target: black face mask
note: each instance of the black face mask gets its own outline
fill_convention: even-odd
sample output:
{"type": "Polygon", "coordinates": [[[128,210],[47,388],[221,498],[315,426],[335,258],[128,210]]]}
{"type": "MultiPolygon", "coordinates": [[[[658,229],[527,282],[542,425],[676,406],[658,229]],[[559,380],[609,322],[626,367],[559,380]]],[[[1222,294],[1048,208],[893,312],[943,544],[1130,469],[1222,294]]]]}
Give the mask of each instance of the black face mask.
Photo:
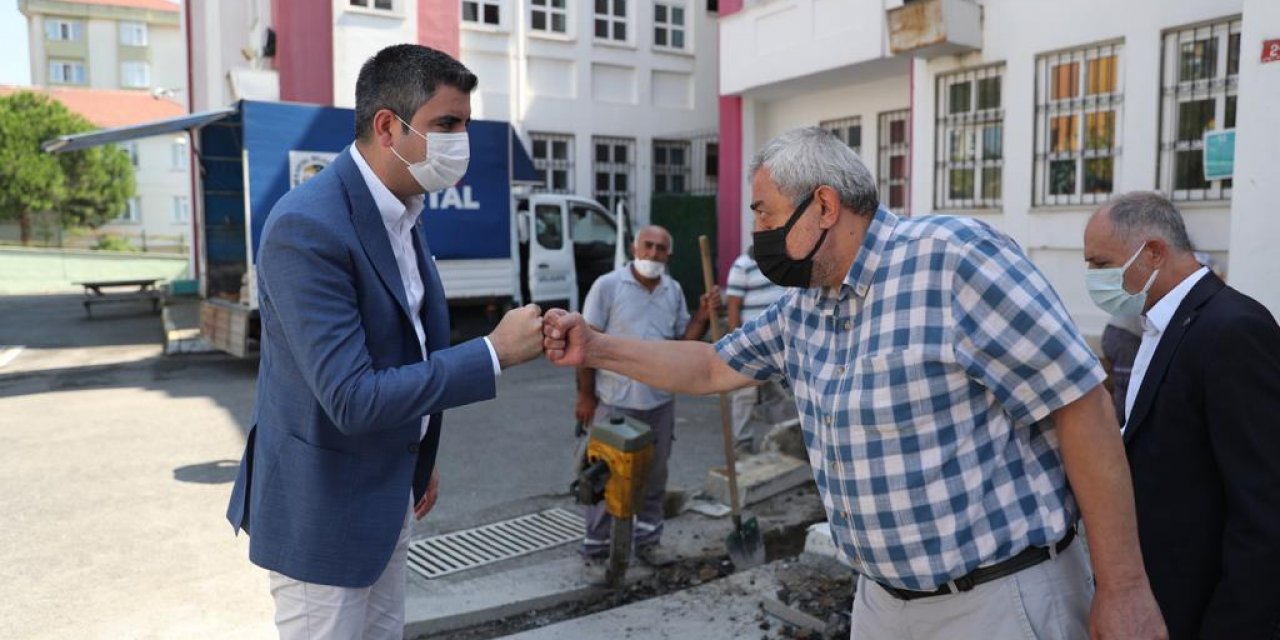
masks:
{"type": "Polygon", "coordinates": [[[827,237],[829,229],[823,230],[817,242],[809,254],[799,260],[792,259],[787,255],[786,242],[789,232],[811,203],[816,195],[816,190],[806,196],[799,204],[785,225],[780,228],[753,233],[753,248],[754,256],[762,273],[771,281],[783,287],[797,287],[806,288],[811,286],[813,258],[827,237]]]}

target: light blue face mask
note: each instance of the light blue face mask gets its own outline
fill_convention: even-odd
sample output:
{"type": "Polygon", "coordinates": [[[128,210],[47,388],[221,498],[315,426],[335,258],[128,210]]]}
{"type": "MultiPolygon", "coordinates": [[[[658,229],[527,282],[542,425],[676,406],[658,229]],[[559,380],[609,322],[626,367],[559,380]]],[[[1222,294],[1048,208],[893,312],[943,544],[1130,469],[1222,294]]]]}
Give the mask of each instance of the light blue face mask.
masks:
{"type": "Polygon", "coordinates": [[[1135,294],[1128,293],[1123,286],[1124,274],[1145,247],[1145,243],[1121,268],[1112,268],[1090,269],[1086,271],[1086,285],[1091,297],[1097,306],[1112,315],[1133,316],[1141,314],[1144,310],[1147,293],[1159,273],[1159,269],[1154,270],[1141,291],[1135,294]]]}

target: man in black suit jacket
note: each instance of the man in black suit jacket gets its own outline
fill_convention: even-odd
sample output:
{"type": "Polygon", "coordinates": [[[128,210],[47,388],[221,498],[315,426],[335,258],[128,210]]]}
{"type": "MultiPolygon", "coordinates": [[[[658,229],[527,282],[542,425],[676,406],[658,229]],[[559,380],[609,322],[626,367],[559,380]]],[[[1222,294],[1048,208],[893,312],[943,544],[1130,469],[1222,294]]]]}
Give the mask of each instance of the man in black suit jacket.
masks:
{"type": "Polygon", "coordinates": [[[1146,569],[1172,638],[1280,638],[1280,328],[1268,310],[1253,299],[1233,289],[1196,261],[1181,215],[1162,195],[1137,192],[1117,197],[1099,209],[1089,221],[1083,240],[1090,294],[1107,312],[1142,312],[1145,331],[1130,383],[1123,436],[1133,477],[1140,540],[1146,569]]]}

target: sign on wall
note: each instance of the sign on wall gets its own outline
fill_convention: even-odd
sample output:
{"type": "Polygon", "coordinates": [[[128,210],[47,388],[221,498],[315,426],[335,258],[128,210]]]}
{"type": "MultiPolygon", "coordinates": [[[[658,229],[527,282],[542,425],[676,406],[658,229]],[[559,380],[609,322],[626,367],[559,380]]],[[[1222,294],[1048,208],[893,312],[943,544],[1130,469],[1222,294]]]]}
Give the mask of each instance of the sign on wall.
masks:
{"type": "Polygon", "coordinates": [[[1215,131],[1206,131],[1204,135],[1203,150],[1203,161],[1204,177],[1206,181],[1225,179],[1233,177],[1235,134],[1235,128],[1215,131]]]}
{"type": "Polygon", "coordinates": [[[290,189],[294,188],[314,176],[330,164],[330,163],[338,154],[334,152],[307,151],[291,150],[289,154],[289,167],[290,189]]]}
{"type": "Polygon", "coordinates": [[[1280,39],[1271,39],[1263,42],[1261,58],[1261,63],[1267,63],[1280,61],[1280,39]]]}

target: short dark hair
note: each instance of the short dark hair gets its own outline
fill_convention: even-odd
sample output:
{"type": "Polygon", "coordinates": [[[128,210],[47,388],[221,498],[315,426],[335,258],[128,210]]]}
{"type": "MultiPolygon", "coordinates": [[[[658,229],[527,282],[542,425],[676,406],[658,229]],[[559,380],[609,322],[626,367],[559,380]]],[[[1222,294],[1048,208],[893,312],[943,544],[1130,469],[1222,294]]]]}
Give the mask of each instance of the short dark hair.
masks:
{"type": "Polygon", "coordinates": [[[1144,241],[1154,236],[1159,236],[1175,249],[1186,252],[1192,252],[1193,248],[1182,217],[1174,205],[1162,195],[1154,192],[1136,191],[1117,196],[1108,201],[1107,205],[1111,222],[1116,235],[1126,244],[1131,244],[1135,239],[1144,241]]]}
{"type": "Polygon", "coordinates": [[[408,122],[422,105],[432,98],[441,85],[452,87],[465,93],[473,92],[477,84],[478,78],[457,60],[443,52],[417,44],[400,44],[384,48],[362,65],[356,84],[356,139],[363,139],[371,133],[374,116],[380,109],[389,109],[408,122]]]}

